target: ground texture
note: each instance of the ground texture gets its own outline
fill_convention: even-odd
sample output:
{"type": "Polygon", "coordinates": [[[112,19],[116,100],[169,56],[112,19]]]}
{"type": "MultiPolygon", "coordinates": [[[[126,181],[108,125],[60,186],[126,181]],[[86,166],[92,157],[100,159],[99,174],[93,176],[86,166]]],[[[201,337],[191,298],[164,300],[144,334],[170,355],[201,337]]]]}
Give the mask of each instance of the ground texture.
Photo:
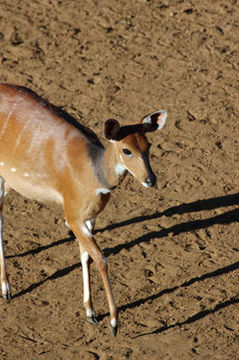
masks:
{"type": "Polygon", "coordinates": [[[96,237],[109,263],[113,289],[120,312],[120,326],[118,338],[110,336],[108,310],[101,279],[92,265],[92,289],[99,322],[98,328],[86,322],[82,302],[81,266],[77,243],[64,225],[64,215],[60,208],[31,201],[11,191],[6,199],[4,210],[5,226],[4,233],[8,270],[12,286],[13,298],[9,304],[0,299],[1,332],[0,337],[0,359],[5,360],[71,360],[172,359],[187,360],[191,359],[239,360],[239,208],[238,178],[239,134],[238,122],[239,110],[238,96],[239,44],[239,5],[236,0],[192,1],[176,0],[129,1],[105,0],[70,1],[50,0],[2,0],[0,4],[0,81],[20,84],[29,87],[55,104],[62,107],[84,124],[89,126],[101,137],[103,121],[109,117],[118,119],[122,124],[139,121],[142,116],[157,109],[164,108],[168,111],[168,122],[163,131],[148,135],[152,145],[152,166],[158,178],[157,189],[145,189],[129,175],[114,193],[108,206],[98,219],[96,237]]]}

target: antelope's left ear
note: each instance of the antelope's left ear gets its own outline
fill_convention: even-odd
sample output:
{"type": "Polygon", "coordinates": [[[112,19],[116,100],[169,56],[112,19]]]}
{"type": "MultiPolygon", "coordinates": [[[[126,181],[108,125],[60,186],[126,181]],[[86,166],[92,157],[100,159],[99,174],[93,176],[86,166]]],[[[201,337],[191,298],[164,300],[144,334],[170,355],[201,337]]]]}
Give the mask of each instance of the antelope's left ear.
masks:
{"type": "Polygon", "coordinates": [[[166,122],[167,116],[167,112],[164,110],[159,110],[145,116],[142,120],[142,124],[144,125],[145,131],[154,131],[162,129],[166,122]]]}
{"type": "Polygon", "coordinates": [[[105,139],[109,141],[113,141],[119,132],[120,130],[120,125],[118,121],[114,119],[109,119],[105,121],[103,127],[103,134],[105,139]]]}

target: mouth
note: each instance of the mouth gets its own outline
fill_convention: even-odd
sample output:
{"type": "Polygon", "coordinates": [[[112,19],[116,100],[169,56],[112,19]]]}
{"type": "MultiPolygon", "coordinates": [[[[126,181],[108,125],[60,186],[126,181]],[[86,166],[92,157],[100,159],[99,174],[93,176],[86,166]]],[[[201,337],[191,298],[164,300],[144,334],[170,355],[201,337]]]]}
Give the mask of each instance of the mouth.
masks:
{"type": "Polygon", "coordinates": [[[150,188],[151,186],[145,182],[142,182],[142,185],[147,188],[150,188]]]}
{"type": "Polygon", "coordinates": [[[147,188],[151,188],[155,186],[156,183],[149,183],[151,184],[144,182],[142,182],[142,185],[147,188]]]}

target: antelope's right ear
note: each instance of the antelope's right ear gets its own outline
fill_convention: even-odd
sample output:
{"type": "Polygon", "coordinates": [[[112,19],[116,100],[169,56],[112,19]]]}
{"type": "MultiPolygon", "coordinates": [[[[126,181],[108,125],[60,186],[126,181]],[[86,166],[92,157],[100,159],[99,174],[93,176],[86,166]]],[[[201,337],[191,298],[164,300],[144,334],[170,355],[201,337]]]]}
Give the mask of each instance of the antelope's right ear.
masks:
{"type": "Polygon", "coordinates": [[[159,110],[145,116],[142,120],[142,123],[145,124],[145,131],[152,131],[159,130],[165,125],[167,117],[167,112],[164,110],[159,110]]]}
{"type": "Polygon", "coordinates": [[[119,133],[120,129],[120,125],[118,121],[114,119],[109,119],[105,121],[103,127],[103,134],[105,139],[109,141],[114,140],[115,140],[116,135],[119,133]]]}

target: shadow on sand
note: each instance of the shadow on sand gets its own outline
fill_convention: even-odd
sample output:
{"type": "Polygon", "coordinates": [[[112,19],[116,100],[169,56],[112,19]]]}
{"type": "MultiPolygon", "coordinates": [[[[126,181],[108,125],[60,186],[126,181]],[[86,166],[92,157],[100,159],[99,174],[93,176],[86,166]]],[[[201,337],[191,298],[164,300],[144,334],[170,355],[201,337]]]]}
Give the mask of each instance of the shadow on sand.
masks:
{"type": "MultiPolygon", "coordinates": [[[[109,248],[104,248],[104,253],[107,257],[112,254],[116,254],[125,249],[129,249],[143,242],[148,242],[152,239],[165,237],[172,233],[175,235],[195,230],[204,229],[212,226],[216,224],[230,224],[239,221],[239,209],[234,209],[206,219],[184,222],[175,225],[169,228],[158,231],[153,231],[143,235],[129,242],[125,243],[109,248]]],[[[223,207],[239,205],[239,193],[230,195],[202,200],[197,201],[169,208],[167,210],[150,215],[137,217],[115,224],[110,225],[102,229],[98,229],[95,233],[101,233],[105,231],[130,225],[136,223],[159,218],[163,216],[171,216],[175,214],[181,214],[195,212],[199,212],[205,210],[211,210],[223,207]]],[[[152,301],[159,298],[165,294],[169,294],[181,288],[190,286],[195,283],[200,282],[206,279],[219,276],[225,274],[235,271],[239,269],[239,261],[198,277],[195,277],[181,284],[171,288],[162,290],[161,292],[146,297],[120,306],[118,311],[122,311],[140,306],[148,301],[152,301]]],[[[235,298],[231,299],[217,305],[212,309],[204,310],[190,317],[184,321],[170,325],[161,327],[151,332],[140,334],[135,337],[161,333],[175,327],[192,323],[231,305],[239,303],[239,299],[235,298]]],[[[66,268],[57,271],[53,274],[34,284],[14,295],[13,299],[26,294],[32,291],[42,285],[46,282],[60,278],[81,267],[80,263],[76,263],[66,268]]],[[[14,256],[8,256],[8,258],[18,257],[22,257],[39,253],[50,248],[74,241],[74,237],[72,233],[69,238],[59,240],[51,244],[39,247],[14,256]]],[[[109,315],[109,312],[98,316],[98,321],[109,315]]]]}

